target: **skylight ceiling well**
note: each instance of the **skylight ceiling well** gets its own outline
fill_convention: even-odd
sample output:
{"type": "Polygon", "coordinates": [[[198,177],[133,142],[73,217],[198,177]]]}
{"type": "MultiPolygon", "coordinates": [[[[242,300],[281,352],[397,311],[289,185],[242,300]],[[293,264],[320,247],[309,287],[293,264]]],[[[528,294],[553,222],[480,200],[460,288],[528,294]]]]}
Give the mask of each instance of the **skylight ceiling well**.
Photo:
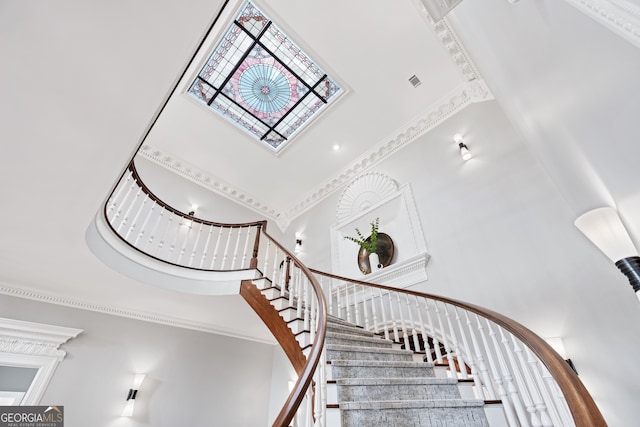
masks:
{"type": "Polygon", "coordinates": [[[224,36],[189,89],[190,94],[277,152],[301,129],[312,121],[328,104],[336,99],[342,89],[282,31],[253,4],[248,1],[244,5],[224,36]]]}

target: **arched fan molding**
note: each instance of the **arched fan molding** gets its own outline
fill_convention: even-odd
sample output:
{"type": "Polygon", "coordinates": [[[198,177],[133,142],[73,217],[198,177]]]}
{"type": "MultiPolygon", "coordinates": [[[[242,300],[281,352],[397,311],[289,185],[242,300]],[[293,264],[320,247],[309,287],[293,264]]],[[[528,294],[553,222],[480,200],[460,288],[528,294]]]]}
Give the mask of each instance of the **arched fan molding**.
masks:
{"type": "Polygon", "coordinates": [[[426,267],[429,257],[423,232],[414,198],[409,184],[399,186],[396,180],[381,173],[371,172],[355,177],[343,192],[338,202],[336,210],[337,223],[331,226],[332,254],[332,263],[333,271],[340,275],[355,278],[362,278],[368,281],[381,282],[404,288],[427,280],[426,267]],[[358,246],[352,242],[345,240],[343,236],[355,236],[355,227],[367,235],[372,221],[378,218],[380,222],[380,231],[392,237],[395,247],[393,264],[379,271],[363,277],[357,265],[358,246]]]}
{"type": "Polygon", "coordinates": [[[399,187],[396,181],[383,174],[374,172],[370,172],[362,175],[354,179],[345,189],[342,194],[338,203],[336,216],[339,223],[347,219],[367,210],[399,191],[399,187]]]}

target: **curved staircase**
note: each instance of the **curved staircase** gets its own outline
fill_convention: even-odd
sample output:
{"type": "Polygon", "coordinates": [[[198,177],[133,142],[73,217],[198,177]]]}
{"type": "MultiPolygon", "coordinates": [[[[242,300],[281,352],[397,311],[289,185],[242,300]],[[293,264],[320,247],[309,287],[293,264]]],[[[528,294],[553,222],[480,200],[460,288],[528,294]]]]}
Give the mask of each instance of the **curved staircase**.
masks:
{"type": "Polygon", "coordinates": [[[183,213],[161,201],[142,182],[132,161],[107,200],[100,218],[106,225],[100,231],[107,245],[148,269],[170,265],[172,278],[184,271],[183,281],[176,281],[175,291],[185,291],[183,284],[202,274],[220,274],[239,283],[234,292],[239,292],[264,321],[280,344],[299,376],[280,412],[273,423],[274,427],[426,426],[603,427],[606,423],[595,403],[575,373],[551,347],[531,331],[511,319],[484,308],[438,296],[354,280],[310,269],[267,233],[265,221],[240,224],[222,224],[195,218],[192,213],[183,213]],[[489,407],[497,408],[502,417],[487,416],[489,407]]]}

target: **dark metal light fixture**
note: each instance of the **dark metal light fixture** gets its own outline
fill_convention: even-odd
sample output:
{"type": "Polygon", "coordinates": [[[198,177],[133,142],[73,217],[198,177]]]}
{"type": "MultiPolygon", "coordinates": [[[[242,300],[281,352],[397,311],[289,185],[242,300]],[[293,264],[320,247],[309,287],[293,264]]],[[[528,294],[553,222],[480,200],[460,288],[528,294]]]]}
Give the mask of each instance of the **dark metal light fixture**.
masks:
{"type": "Polygon", "coordinates": [[[121,416],[129,416],[127,417],[133,416],[133,413],[135,404],[135,400],[139,389],[146,376],[145,374],[136,374],[132,387],[129,389],[126,401],[127,402],[121,416]]]}
{"type": "Polygon", "coordinates": [[[472,155],[464,142],[463,136],[459,134],[455,134],[453,138],[454,138],[454,140],[458,145],[462,159],[466,161],[472,158],[472,155]]]}
{"type": "Polygon", "coordinates": [[[640,300],[640,256],[615,208],[609,207],[601,207],[587,212],[578,217],[575,222],[576,227],[618,267],[621,271],[628,278],[633,289],[636,293],[636,295],[640,300]]]}

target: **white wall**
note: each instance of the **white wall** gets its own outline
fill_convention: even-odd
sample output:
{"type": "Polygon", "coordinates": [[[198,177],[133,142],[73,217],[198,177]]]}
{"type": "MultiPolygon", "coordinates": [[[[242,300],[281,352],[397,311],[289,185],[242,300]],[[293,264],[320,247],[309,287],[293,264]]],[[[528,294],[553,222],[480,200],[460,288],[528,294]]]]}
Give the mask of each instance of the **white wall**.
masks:
{"type": "Polygon", "coordinates": [[[84,329],[83,334],[61,346],[68,354],[58,368],[40,404],[64,405],[66,425],[70,427],[95,426],[143,426],[166,427],[243,426],[247,427],[266,426],[268,421],[274,346],[217,335],[166,326],[18,298],[0,295],[0,312],[3,317],[84,329]],[[133,377],[136,372],[148,374],[138,394],[135,416],[131,419],[120,417],[133,377]]]}
{"type": "Polygon", "coordinates": [[[281,410],[290,392],[289,383],[296,381],[298,377],[294,369],[283,350],[279,346],[275,346],[273,356],[271,391],[271,395],[269,407],[269,425],[271,425],[281,410]]]}
{"type": "MultiPolygon", "coordinates": [[[[639,391],[635,376],[636,364],[635,355],[640,352],[640,307],[624,276],[591,246],[573,225],[574,216],[565,201],[536,159],[530,154],[496,102],[488,102],[470,107],[373,169],[412,186],[431,259],[427,268],[429,280],[413,289],[443,295],[475,303],[510,316],[544,337],[562,336],[583,381],[589,389],[611,425],[634,425],[640,413],[635,401],[639,391]],[[451,136],[457,132],[461,132],[475,157],[466,164],[462,161],[451,136]]],[[[335,220],[335,211],[338,195],[334,195],[294,222],[287,233],[304,228],[308,243],[300,259],[313,267],[327,268],[330,248],[328,228],[335,220]]]]}

